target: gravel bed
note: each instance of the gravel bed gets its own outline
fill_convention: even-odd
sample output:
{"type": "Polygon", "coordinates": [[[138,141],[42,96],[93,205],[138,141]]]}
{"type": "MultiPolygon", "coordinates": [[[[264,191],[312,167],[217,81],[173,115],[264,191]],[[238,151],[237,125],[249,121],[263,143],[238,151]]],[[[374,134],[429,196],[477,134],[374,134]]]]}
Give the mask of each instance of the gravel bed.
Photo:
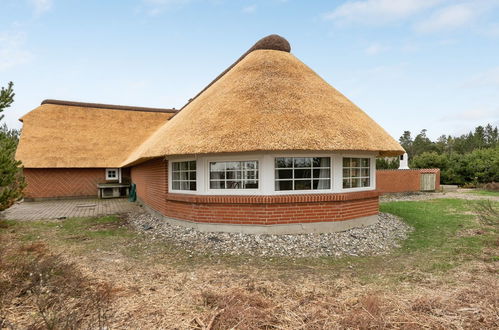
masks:
{"type": "Polygon", "coordinates": [[[201,232],[192,228],[173,225],[146,212],[136,212],[127,214],[128,221],[132,227],[148,236],[154,240],[162,240],[184,249],[189,253],[194,254],[235,255],[246,255],[272,257],[277,256],[297,257],[344,256],[360,256],[385,254],[392,249],[400,246],[401,241],[405,239],[412,228],[395,216],[387,213],[379,213],[379,220],[375,224],[361,228],[357,228],[335,233],[284,235],[258,235],[235,233],[213,233],[201,232]]]}

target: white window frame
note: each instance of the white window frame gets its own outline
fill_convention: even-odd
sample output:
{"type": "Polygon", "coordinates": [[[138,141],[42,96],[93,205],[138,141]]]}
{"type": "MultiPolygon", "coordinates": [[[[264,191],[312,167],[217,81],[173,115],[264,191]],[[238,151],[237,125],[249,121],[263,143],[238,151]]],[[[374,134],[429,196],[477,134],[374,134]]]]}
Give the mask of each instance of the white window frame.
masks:
{"type": "Polygon", "coordinates": [[[105,172],[106,181],[120,181],[120,169],[118,168],[107,168],[106,167],[105,172]],[[116,175],[115,177],[110,177],[109,174],[112,171],[114,171],[116,175]]]}
{"type": "Polygon", "coordinates": [[[199,189],[199,161],[195,158],[181,158],[179,159],[172,159],[168,161],[168,188],[169,192],[179,193],[190,194],[197,193],[199,189]],[[181,190],[173,189],[173,162],[188,162],[190,161],[195,161],[196,163],[196,190],[181,190]]]}
{"type": "Polygon", "coordinates": [[[204,178],[204,190],[205,194],[210,195],[257,195],[262,194],[262,182],[263,182],[261,174],[262,172],[262,155],[255,154],[253,155],[245,155],[223,156],[212,156],[204,158],[204,172],[203,170],[204,178]],[[210,188],[210,162],[230,162],[232,161],[258,161],[258,188],[240,189],[214,189],[210,188]]]}
{"type": "MultiPolygon", "coordinates": [[[[249,160],[222,160],[212,161],[208,162],[208,168],[207,166],[208,174],[207,172],[208,178],[208,184],[207,188],[210,190],[223,191],[230,191],[234,190],[251,191],[258,190],[260,186],[260,163],[258,160],[253,159],[249,160]],[[256,168],[249,171],[255,171],[258,178],[257,179],[253,179],[250,181],[256,181],[258,188],[239,188],[235,189],[231,188],[225,188],[221,189],[211,188],[211,181],[218,181],[223,182],[227,185],[227,181],[237,181],[225,178],[224,180],[211,180],[211,163],[225,163],[229,162],[256,162],[257,166],[256,168]]],[[[244,178],[243,176],[240,180],[242,182],[249,180],[244,178]]],[[[240,170],[244,173],[247,170],[245,169],[240,170]]],[[[225,170],[225,174],[228,172],[225,170]]]]}
{"type": "MultiPolygon", "coordinates": [[[[319,191],[323,193],[331,191],[333,186],[333,163],[334,159],[329,155],[303,156],[305,155],[297,155],[293,156],[274,156],[274,169],[273,167],[274,173],[274,191],[279,193],[284,192],[288,193],[291,192],[304,192],[319,191]],[[307,190],[306,189],[302,190],[290,189],[292,190],[277,190],[275,186],[276,182],[283,181],[292,181],[293,188],[295,181],[306,181],[306,179],[297,179],[293,178],[287,179],[279,179],[275,176],[278,169],[276,166],[276,158],[292,158],[294,164],[294,158],[329,158],[329,188],[325,189],[313,189],[313,180],[314,182],[313,173],[313,166],[310,167],[311,171],[311,177],[309,180],[312,186],[311,189],[307,190]]],[[[295,169],[301,169],[293,167],[291,168],[279,168],[285,170],[290,170],[294,172],[295,169]]],[[[303,169],[309,169],[308,167],[303,169]]],[[[319,180],[319,178],[316,179],[319,180]]]]}
{"type": "MultiPolygon", "coordinates": [[[[198,173],[197,169],[198,167],[197,163],[198,163],[196,159],[193,159],[189,160],[172,160],[169,164],[169,182],[171,182],[171,185],[168,185],[171,187],[171,191],[176,192],[196,192],[198,187],[198,173]],[[186,189],[188,190],[180,189],[174,189],[173,186],[173,180],[174,182],[173,175],[173,163],[181,163],[183,162],[195,162],[196,164],[196,181],[195,179],[196,185],[196,189],[194,190],[186,189]]],[[[187,182],[191,182],[193,180],[182,180],[187,182]]],[[[191,170],[187,170],[188,173],[191,170]]]]}
{"type": "Polygon", "coordinates": [[[376,186],[376,156],[372,155],[361,154],[351,153],[344,153],[346,154],[341,154],[338,163],[338,180],[339,184],[340,192],[353,192],[374,190],[376,186]],[[370,185],[367,187],[343,188],[343,158],[370,158],[370,185]]]}

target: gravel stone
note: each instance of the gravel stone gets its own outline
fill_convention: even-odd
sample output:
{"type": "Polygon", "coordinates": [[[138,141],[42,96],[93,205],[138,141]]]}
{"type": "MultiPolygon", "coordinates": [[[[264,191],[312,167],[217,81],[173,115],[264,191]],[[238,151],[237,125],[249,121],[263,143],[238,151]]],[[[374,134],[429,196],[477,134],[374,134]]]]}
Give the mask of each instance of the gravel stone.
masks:
{"type": "Polygon", "coordinates": [[[220,255],[247,255],[265,257],[312,257],[331,256],[335,257],[346,256],[361,256],[387,254],[391,249],[399,247],[401,243],[413,229],[396,216],[386,213],[380,213],[375,224],[360,228],[356,228],[341,232],[285,235],[252,234],[201,232],[195,229],[169,224],[164,220],[146,212],[132,212],[127,214],[128,222],[134,229],[143,233],[153,240],[161,240],[172,244],[190,253],[220,255]]]}

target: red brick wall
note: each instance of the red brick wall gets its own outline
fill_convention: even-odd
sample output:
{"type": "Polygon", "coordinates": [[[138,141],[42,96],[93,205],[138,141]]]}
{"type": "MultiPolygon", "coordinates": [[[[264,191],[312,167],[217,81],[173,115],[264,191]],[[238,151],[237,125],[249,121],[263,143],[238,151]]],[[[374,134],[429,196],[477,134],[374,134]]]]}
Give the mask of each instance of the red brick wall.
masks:
{"type": "Polygon", "coordinates": [[[415,192],[420,192],[420,177],[422,173],[436,173],[436,191],[440,189],[440,169],[409,169],[407,170],[376,170],[376,188],[381,193],[415,192]]]}
{"type": "Polygon", "coordinates": [[[166,197],[168,190],[168,170],[167,161],[160,158],[158,158],[142,163],[131,168],[131,181],[137,185],[137,196],[147,205],[164,214],[166,206],[166,197]]]}
{"type": "Polygon", "coordinates": [[[105,182],[105,169],[101,168],[49,168],[45,169],[33,168],[25,168],[23,171],[27,184],[25,191],[25,198],[47,198],[89,196],[97,196],[97,183],[105,182]]]}
{"type": "Polygon", "coordinates": [[[167,206],[163,214],[169,217],[200,222],[267,225],[332,221],[338,221],[379,214],[378,192],[363,192],[360,193],[317,195],[258,196],[199,196],[172,194],[167,195],[167,206]]]}

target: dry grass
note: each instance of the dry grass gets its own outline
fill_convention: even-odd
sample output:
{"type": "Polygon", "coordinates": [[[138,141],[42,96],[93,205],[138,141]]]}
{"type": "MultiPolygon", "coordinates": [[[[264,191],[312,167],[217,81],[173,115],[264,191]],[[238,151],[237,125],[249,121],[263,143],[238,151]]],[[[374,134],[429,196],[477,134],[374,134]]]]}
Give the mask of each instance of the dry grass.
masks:
{"type": "Polygon", "coordinates": [[[113,298],[114,288],[106,282],[93,281],[82,275],[75,264],[66,260],[63,256],[51,253],[45,244],[40,242],[25,244],[3,241],[4,245],[0,249],[0,328],[61,329],[68,329],[84,327],[103,329],[108,325],[108,318],[109,306],[113,298]]]}
{"type": "MultiPolygon", "coordinates": [[[[400,329],[499,329],[499,246],[493,244],[490,231],[482,228],[483,234],[467,237],[457,237],[460,226],[450,233],[441,228],[436,234],[424,225],[419,229],[425,237],[441,236],[448,245],[438,246],[436,238],[428,249],[421,244],[388,256],[336,260],[257,259],[193,256],[160,243],[126,232],[121,219],[115,218],[116,227],[109,217],[101,221],[93,220],[82,221],[68,220],[43,223],[19,223],[5,222],[0,230],[0,241],[9,243],[2,248],[0,259],[0,292],[9,292],[1,301],[0,314],[8,323],[20,328],[49,328],[46,324],[59,324],[77,327],[98,327],[101,323],[112,328],[213,329],[400,329]],[[86,239],[74,239],[75,232],[86,239]],[[13,243],[29,239],[29,244],[13,243]],[[52,274],[47,277],[27,274],[52,274]]],[[[445,204],[441,202],[420,202],[422,212],[428,212],[430,206],[447,205],[455,212],[467,212],[465,205],[450,201],[445,204]]],[[[454,218],[466,226],[473,226],[470,214],[454,218]]],[[[446,224],[442,215],[441,227],[446,224]]]]}

